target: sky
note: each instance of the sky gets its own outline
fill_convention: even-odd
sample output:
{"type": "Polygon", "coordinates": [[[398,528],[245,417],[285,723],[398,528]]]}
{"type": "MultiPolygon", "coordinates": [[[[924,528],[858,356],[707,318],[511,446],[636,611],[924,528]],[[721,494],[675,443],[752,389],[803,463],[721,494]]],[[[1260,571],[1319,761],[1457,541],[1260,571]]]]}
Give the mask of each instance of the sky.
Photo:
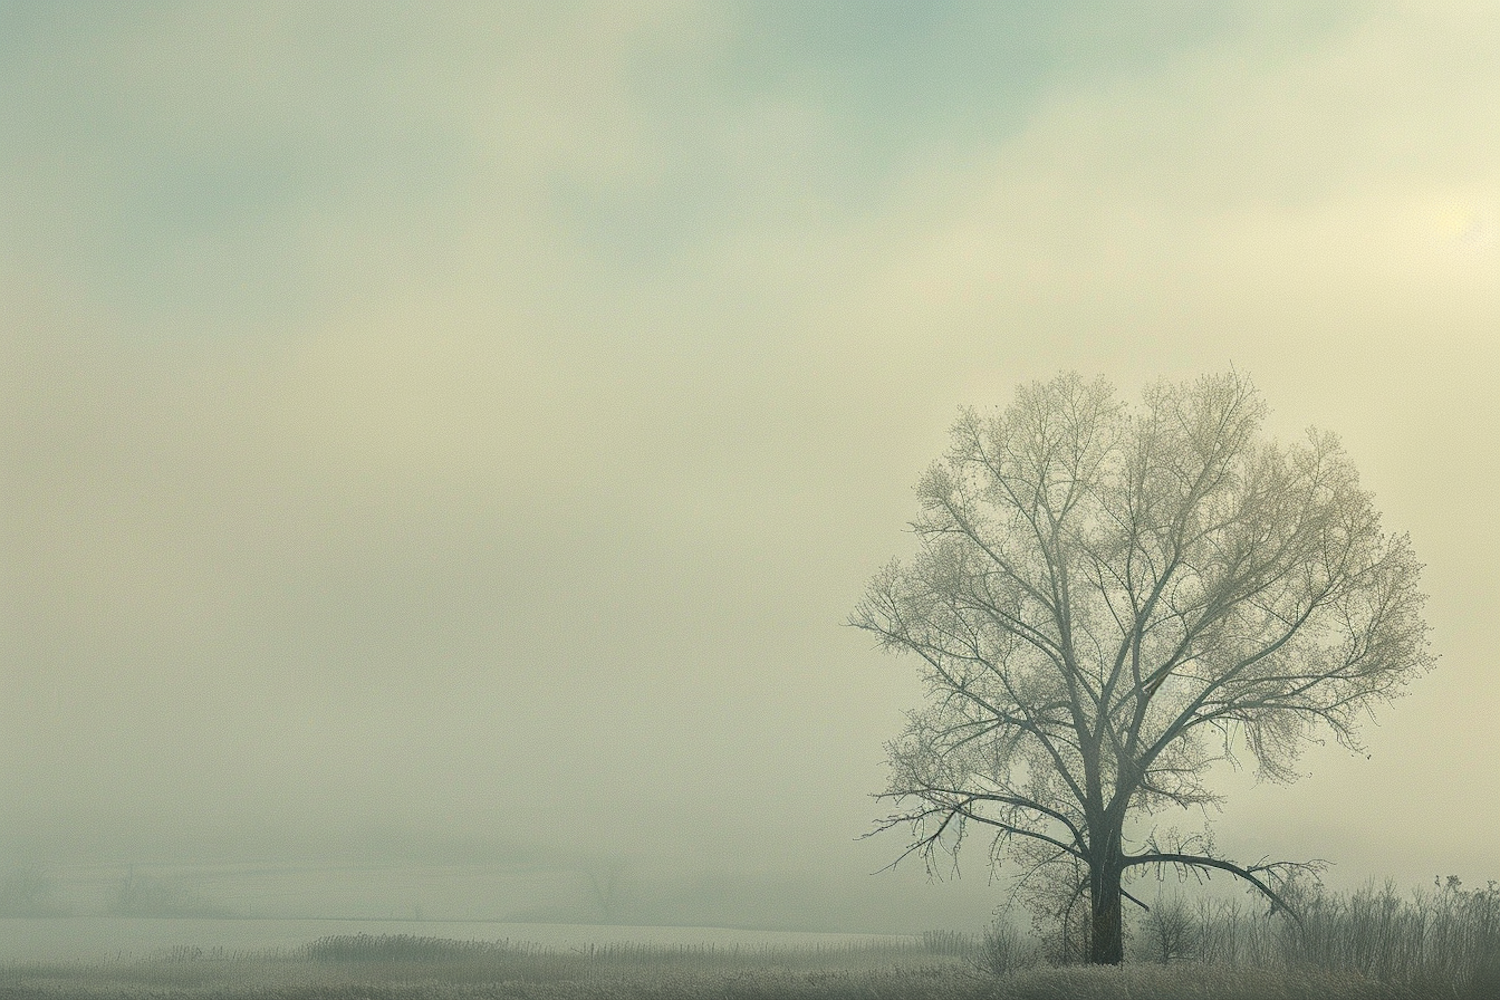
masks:
{"type": "MultiPolygon", "coordinates": [[[[1071,369],[1109,377],[1128,400],[1148,381],[1236,369],[1250,375],[1272,408],[1268,432],[1289,439],[1311,424],[1339,433],[1392,532],[1408,532],[1422,561],[1437,669],[1365,730],[1370,757],[1313,746],[1290,788],[1226,772],[1216,839],[1234,857],[1327,857],[1335,884],[1498,878],[1500,649],[1500,451],[1500,129],[1500,11],[1489,3],[1121,4],[1097,3],[47,3],[0,1],[0,808],[0,868],[10,859],[311,856],[332,846],[681,873],[817,878],[857,895],[901,842],[857,839],[881,813],[882,747],[922,698],[916,670],[842,624],[879,566],[910,550],[916,476],[942,452],[958,407],[1006,405],[1018,385],[1071,369]]],[[[882,905],[985,908],[997,901],[976,851],[957,890],[897,872],[882,905]]]]}

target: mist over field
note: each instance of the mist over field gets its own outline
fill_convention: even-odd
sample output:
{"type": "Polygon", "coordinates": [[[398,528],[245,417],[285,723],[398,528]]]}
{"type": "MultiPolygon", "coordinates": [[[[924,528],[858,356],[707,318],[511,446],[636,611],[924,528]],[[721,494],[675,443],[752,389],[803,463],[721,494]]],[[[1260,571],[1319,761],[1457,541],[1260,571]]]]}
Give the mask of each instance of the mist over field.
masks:
{"type": "Polygon", "coordinates": [[[1500,521],[1491,509],[1500,486],[1500,178],[1500,9],[1467,3],[1148,4],[1052,3],[0,4],[0,912],[653,924],[891,933],[982,926],[1002,899],[977,838],[939,883],[914,863],[877,875],[905,846],[898,833],[858,840],[885,813],[883,749],[924,694],[912,661],[884,656],[845,622],[875,571],[912,551],[913,482],[944,450],[959,406],[1005,406],[1018,386],[1066,369],[1111,378],[1126,401],[1154,378],[1245,372],[1272,407],[1267,430],[1289,440],[1313,424],[1339,433],[1390,533],[1411,533],[1439,666],[1365,729],[1368,756],[1309,746],[1290,788],[1222,768],[1227,807],[1209,818],[1231,857],[1329,858],[1333,886],[1499,878],[1500,521]]]}

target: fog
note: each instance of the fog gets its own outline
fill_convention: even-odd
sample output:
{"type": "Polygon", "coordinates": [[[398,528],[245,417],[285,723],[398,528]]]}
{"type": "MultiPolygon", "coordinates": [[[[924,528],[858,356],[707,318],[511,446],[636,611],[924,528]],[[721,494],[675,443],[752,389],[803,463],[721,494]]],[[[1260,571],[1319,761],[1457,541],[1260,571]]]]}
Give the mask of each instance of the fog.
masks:
{"type": "Polygon", "coordinates": [[[1290,788],[1229,771],[1215,835],[1231,857],[1327,857],[1333,883],[1500,877],[1499,713],[1500,495],[1500,141],[1500,12],[1471,4],[1219,4],[1212,10],[1088,4],[636,4],[0,4],[0,872],[44,871],[74,911],[98,910],[134,871],[205,907],[252,915],[584,920],[891,931],[981,924],[1004,896],[972,849],[958,878],[931,884],[917,865],[872,875],[900,852],[900,836],[858,839],[882,813],[883,747],[922,696],[915,668],[841,625],[878,567],[911,549],[912,482],[942,450],[958,406],[1004,405],[1018,384],[1068,369],[1109,376],[1129,399],[1150,379],[1238,369],[1256,380],[1282,438],[1313,424],[1339,432],[1392,532],[1409,532],[1422,560],[1437,669],[1366,730],[1370,757],[1314,746],[1290,788]]]}

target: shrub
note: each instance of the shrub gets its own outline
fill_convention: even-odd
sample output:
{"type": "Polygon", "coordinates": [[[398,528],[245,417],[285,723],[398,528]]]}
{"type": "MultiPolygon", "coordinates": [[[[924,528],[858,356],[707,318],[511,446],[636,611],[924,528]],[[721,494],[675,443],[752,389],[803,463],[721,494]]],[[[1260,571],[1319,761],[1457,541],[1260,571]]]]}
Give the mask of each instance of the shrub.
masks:
{"type": "Polygon", "coordinates": [[[1196,915],[1191,912],[1179,896],[1159,898],[1144,916],[1144,937],[1143,946],[1153,961],[1164,965],[1172,961],[1196,957],[1200,935],[1196,915]]]}
{"type": "Polygon", "coordinates": [[[1000,977],[1037,964],[1040,960],[1039,949],[1035,943],[1001,915],[983,932],[972,962],[979,971],[989,975],[1000,977]]]}

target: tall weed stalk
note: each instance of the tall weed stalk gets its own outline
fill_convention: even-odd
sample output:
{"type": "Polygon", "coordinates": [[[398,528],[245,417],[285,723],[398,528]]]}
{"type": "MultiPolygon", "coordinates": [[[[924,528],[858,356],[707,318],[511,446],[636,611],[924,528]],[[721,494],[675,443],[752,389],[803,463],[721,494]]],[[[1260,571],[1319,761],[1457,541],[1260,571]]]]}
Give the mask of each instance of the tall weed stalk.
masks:
{"type": "Polygon", "coordinates": [[[1425,994],[1488,998],[1500,996],[1500,885],[1492,881],[1485,888],[1466,889],[1455,875],[1425,890],[1403,895],[1390,883],[1378,888],[1371,886],[1346,895],[1316,890],[1295,893],[1300,922],[1250,909],[1237,900],[1202,901],[1191,911],[1179,899],[1161,901],[1138,921],[1133,958],[1158,962],[1186,959],[1208,964],[1294,971],[1313,969],[1407,987],[1425,994]]]}

